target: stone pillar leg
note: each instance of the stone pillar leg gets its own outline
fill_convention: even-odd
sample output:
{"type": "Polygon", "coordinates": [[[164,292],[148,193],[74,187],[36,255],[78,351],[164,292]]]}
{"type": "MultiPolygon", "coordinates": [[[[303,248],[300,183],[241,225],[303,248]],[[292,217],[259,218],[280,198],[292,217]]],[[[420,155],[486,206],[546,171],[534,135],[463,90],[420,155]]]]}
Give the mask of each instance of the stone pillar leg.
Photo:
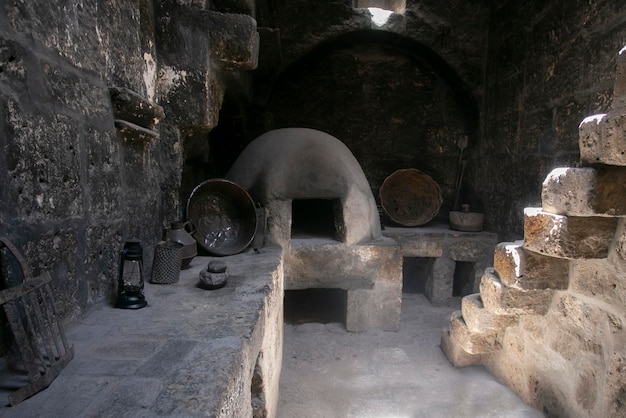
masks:
{"type": "Polygon", "coordinates": [[[434,261],[431,273],[426,281],[425,288],[425,296],[432,302],[444,302],[448,301],[452,298],[454,275],[456,264],[454,260],[446,256],[443,256],[438,258],[434,261]]]}

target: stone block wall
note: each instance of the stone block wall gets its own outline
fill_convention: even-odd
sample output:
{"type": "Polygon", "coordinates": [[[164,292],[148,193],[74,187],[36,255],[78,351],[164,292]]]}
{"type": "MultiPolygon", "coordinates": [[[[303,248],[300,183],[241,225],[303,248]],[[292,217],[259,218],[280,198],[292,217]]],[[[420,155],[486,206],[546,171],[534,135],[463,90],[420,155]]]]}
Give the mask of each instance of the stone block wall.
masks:
{"type": "Polygon", "coordinates": [[[523,235],[523,208],[541,205],[541,182],[554,168],[564,166],[574,167],[579,164],[579,155],[577,126],[584,117],[605,111],[610,106],[615,73],[615,51],[621,47],[626,33],[626,6],[623,2],[605,1],[534,1],[522,2],[510,0],[494,3],[491,12],[485,73],[484,100],[481,112],[481,138],[477,155],[480,163],[470,167],[467,181],[477,187],[476,192],[485,203],[486,228],[497,231],[503,240],[516,240],[523,235]]]}
{"type": "MultiPolygon", "coordinates": [[[[246,14],[233,14],[207,9],[205,5],[173,0],[153,2],[148,0],[107,2],[55,0],[51,1],[7,2],[0,4],[0,182],[0,231],[21,249],[34,274],[50,270],[61,315],[66,319],[78,318],[91,305],[110,302],[114,296],[119,254],[125,239],[138,237],[144,246],[145,277],[149,277],[154,247],[165,227],[184,216],[179,196],[185,131],[207,132],[216,126],[224,92],[248,71],[256,67],[259,43],[255,20],[246,14]]],[[[10,272],[14,263],[10,260],[1,260],[3,280],[20,280],[10,272]]]]}
{"type": "Polygon", "coordinates": [[[626,255],[624,250],[626,239],[626,183],[624,179],[626,136],[624,93],[621,88],[626,79],[626,52],[619,53],[612,108],[608,113],[584,119],[578,126],[582,167],[554,169],[542,183],[542,207],[526,208],[524,212],[524,240],[498,244],[494,254],[494,268],[486,269],[481,281],[480,293],[463,298],[461,310],[452,314],[449,328],[442,333],[442,348],[452,363],[458,366],[482,364],[520,395],[524,400],[552,417],[624,417],[624,394],[626,390],[623,369],[626,358],[626,255]]]}
{"type": "Polygon", "coordinates": [[[144,97],[154,95],[154,70],[149,63],[155,59],[154,45],[145,29],[151,18],[147,1],[109,3],[104,11],[100,2],[35,1],[31,2],[3,2],[0,9],[0,146],[3,151],[0,157],[0,234],[9,237],[22,251],[34,272],[51,271],[61,315],[70,318],[80,315],[87,306],[105,300],[111,296],[121,242],[132,235],[149,242],[153,240],[168,190],[161,190],[162,180],[175,174],[175,166],[159,167],[160,143],[131,141],[119,136],[115,127],[109,87],[119,85],[131,89],[144,97]]]}

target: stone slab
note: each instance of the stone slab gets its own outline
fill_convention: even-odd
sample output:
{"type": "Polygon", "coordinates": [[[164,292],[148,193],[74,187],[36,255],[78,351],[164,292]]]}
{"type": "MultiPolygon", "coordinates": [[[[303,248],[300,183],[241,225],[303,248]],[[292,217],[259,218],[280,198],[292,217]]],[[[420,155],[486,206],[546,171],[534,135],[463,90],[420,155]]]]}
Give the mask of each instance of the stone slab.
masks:
{"type": "Polygon", "coordinates": [[[349,290],[356,289],[372,289],[377,278],[396,277],[398,265],[402,260],[399,246],[392,239],[383,239],[369,244],[357,245],[347,245],[340,242],[328,239],[291,239],[290,248],[285,252],[284,267],[285,289],[334,288],[349,290]]]}
{"type": "Polygon", "coordinates": [[[603,217],[569,217],[545,212],[538,208],[524,208],[524,247],[528,249],[544,255],[570,259],[607,258],[609,247],[613,240],[617,226],[617,218],[603,217]]]}
{"type": "Polygon", "coordinates": [[[483,333],[495,333],[515,324],[518,322],[518,315],[497,314],[485,308],[481,299],[480,294],[471,294],[462,298],[461,303],[461,310],[463,318],[470,332],[483,333]]]}
{"type": "Polygon", "coordinates": [[[623,109],[613,109],[609,113],[594,115],[586,118],[579,124],[579,145],[581,160],[584,164],[604,164],[616,166],[626,166],[626,115],[623,109]]]}
{"type": "Polygon", "coordinates": [[[589,167],[575,168],[556,168],[545,179],[542,186],[542,207],[544,211],[556,214],[572,216],[621,216],[626,215],[626,168],[620,167],[603,166],[596,168],[589,167]]]}
{"type": "Polygon", "coordinates": [[[553,295],[554,291],[549,289],[545,290],[524,290],[504,286],[492,267],[485,270],[481,280],[480,289],[481,299],[486,309],[498,314],[534,314],[543,315],[548,311],[553,295]]]}
{"type": "Polygon", "coordinates": [[[475,262],[491,258],[493,254],[493,249],[497,242],[497,234],[488,231],[474,232],[464,232],[452,230],[445,224],[411,228],[391,227],[386,227],[382,232],[384,236],[394,239],[400,244],[404,257],[439,257],[446,256],[458,261],[475,262]]]}
{"type": "Polygon", "coordinates": [[[462,316],[462,312],[457,310],[452,313],[450,319],[450,337],[466,352],[473,355],[480,354],[487,354],[497,350],[501,347],[500,338],[500,334],[496,332],[483,333],[473,332],[469,330],[462,316]]]}
{"type": "Polygon", "coordinates": [[[443,352],[447,359],[456,367],[465,367],[482,363],[481,362],[482,356],[479,354],[471,354],[467,352],[455,341],[453,339],[450,333],[449,329],[443,329],[441,335],[441,341],[440,345],[443,352]]]}
{"type": "Polygon", "coordinates": [[[493,266],[501,282],[506,286],[525,290],[538,289],[567,289],[569,282],[569,260],[542,255],[529,250],[523,247],[524,242],[520,240],[513,242],[503,242],[498,244],[494,252],[494,262],[493,266]]]}

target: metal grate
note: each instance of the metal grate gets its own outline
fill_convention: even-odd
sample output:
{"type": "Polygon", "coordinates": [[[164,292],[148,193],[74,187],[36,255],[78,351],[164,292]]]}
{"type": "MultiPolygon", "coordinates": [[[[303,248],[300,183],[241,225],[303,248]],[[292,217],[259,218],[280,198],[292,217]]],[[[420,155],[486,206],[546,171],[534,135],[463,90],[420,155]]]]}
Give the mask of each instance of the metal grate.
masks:
{"type": "Polygon", "coordinates": [[[0,248],[6,247],[12,254],[18,262],[22,270],[23,282],[0,292],[0,303],[4,310],[25,370],[27,381],[25,385],[9,394],[9,403],[14,405],[48,387],[61,371],[71,360],[74,354],[73,349],[67,342],[61,321],[58,317],[54,297],[50,287],[51,275],[47,272],[32,278],[24,259],[18,250],[8,239],[0,237],[0,248]]]}

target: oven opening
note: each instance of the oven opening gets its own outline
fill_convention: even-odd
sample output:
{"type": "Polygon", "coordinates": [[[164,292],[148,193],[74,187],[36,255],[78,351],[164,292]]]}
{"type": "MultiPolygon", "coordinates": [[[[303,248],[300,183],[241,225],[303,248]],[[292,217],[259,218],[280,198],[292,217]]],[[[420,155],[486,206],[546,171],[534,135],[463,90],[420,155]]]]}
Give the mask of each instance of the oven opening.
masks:
{"type": "Polygon", "coordinates": [[[332,288],[313,288],[310,289],[285,290],[284,299],[284,321],[290,324],[315,323],[340,323],[345,324],[346,317],[347,297],[347,291],[342,289],[332,288]]]}
{"type": "Polygon", "coordinates": [[[337,239],[338,235],[336,227],[337,223],[336,218],[341,208],[339,199],[305,199],[295,200],[292,200],[292,215],[291,238],[304,238],[311,237],[337,239]]]}

